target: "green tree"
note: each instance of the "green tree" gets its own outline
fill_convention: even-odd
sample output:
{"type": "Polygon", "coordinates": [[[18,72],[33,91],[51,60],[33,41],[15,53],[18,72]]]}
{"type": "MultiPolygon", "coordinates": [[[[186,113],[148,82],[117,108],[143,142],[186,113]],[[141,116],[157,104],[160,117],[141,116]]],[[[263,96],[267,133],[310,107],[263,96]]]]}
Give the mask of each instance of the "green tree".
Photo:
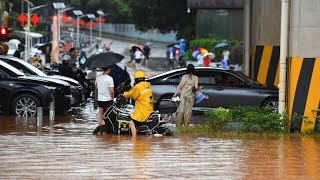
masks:
{"type": "Polygon", "coordinates": [[[192,17],[193,17],[192,12],[189,15],[187,12],[187,0],[126,0],[132,9],[132,15],[133,19],[139,30],[144,31],[150,29],[155,28],[159,29],[161,33],[167,32],[172,30],[178,32],[177,37],[180,38],[184,38],[191,39],[195,33],[195,30],[192,17]]]}

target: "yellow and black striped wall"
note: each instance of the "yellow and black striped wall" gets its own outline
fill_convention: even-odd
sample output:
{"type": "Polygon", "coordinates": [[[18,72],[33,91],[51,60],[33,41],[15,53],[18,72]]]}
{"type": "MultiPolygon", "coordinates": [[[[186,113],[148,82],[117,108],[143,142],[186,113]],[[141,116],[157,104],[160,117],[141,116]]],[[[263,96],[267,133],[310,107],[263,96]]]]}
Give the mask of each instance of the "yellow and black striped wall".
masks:
{"type": "Polygon", "coordinates": [[[273,86],[278,87],[279,79],[279,64],[280,50],[280,46],[264,45],[256,45],[252,50],[251,62],[250,75],[252,79],[268,86],[273,86]]]}
{"type": "Polygon", "coordinates": [[[312,58],[294,57],[289,60],[288,81],[289,81],[288,94],[288,112],[292,119],[290,127],[291,131],[302,131],[302,132],[315,129],[319,129],[319,122],[316,117],[320,116],[320,112],[315,110],[320,109],[320,58],[312,58]]]}
{"type": "MultiPolygon", "coordinates": [[[[290,127],[291,131],[305,131],[315,129],[319,129],[320,125],[317,118],[320,114],[317,110],[320,109],[320,58],[312,58],[294,57],[289,59],[288,60],[287,96],[288,113],[292,118],[290,127]]],[[[279,68],[280,46],[262,45],[257,45],[252,50],[250,74],[252,79],[268,86],[278,86],[279,80],[279,68]]]]}

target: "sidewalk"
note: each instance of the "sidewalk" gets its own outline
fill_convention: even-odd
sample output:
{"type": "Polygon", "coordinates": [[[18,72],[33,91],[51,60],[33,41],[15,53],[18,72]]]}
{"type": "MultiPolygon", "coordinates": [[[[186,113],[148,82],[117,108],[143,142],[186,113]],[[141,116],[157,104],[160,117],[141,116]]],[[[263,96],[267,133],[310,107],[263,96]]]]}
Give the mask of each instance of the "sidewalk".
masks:
{"type": "MultiPolygon", "coordinates": [[[[130,76],[132,81],[130,82],[134,82],[134,73],[136,72],[136,68],[130,63],[130,57],[126,56],[125,57],[120,63],[116,64],[123,69],[126,69],[130,76]]],[[[146,77],[146,78],[151,77],[158,74],[165,72],[166,71],[157,71],[149,68],[145,66],[140,65],[140,70],[144,72],[146,77]]]]}

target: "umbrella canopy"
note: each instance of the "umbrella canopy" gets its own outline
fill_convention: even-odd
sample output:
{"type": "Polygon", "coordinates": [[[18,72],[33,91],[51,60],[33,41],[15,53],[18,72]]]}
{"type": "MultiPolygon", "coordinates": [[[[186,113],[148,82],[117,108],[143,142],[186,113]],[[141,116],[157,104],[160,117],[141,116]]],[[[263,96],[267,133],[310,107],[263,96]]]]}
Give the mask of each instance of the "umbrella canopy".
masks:
{"type": "Polygon", "coordinates": [[[123,93],[122,91],[124,90],[126,91],[130,89],[131,85],[130,86],[131,81],[129,73],[125,70],[120,67],[116,64],[112,64],[114,65],[111,65],[111,70],[109,74],[112,77],[114,81],[114,85],[116,92],[116,94],[123,93]],[[122,89],[123,88],[125,89],[122,89]]]}
{"type": "Polygon", "coordinates": [[[111,52],[105,52],[107,53],[102,53],[95,55],[94,55],[87,59],[87,60],[83,66],[85,67],[94,68],[101,68],[108,67],[119,62],[125,57],[117,53],[111,52]]]}
{"type": "Polygon", "coordinates": [[[175,47],[173,46],[177,45],[177,43],[173,43],[166,46],[169,48],[170,47],[175,47]]]}
{"type": "Polygon", "coordinates": [[[194,52],[193,50],[192,56],[195,58],[199,57],[197,56],[199,55],[203,55],[208,53],[208,50],[204,48],[197,48],[194,52]]]}
{"type": "Polygon", "coordinates": [[[225,48],[229,46],[229,44],[225,43],[220,43],[216,45],[215,44],[215,48],[225,48]]]}

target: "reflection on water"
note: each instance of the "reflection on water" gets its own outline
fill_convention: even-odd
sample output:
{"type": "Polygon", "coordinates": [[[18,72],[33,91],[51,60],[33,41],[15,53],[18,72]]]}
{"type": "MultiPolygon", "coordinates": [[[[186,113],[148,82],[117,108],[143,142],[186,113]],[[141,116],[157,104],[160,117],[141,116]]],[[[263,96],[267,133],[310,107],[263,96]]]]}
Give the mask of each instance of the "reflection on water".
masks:
{"type": "Polygon", "coordinates": [[[93,136],[92,131],[97,123],[97,111],[88,106],[73,111],[72,115],[57,118],[51,130],[49,120],[44,118],[44,127],[40,135],[37,129],[36,119],[28,119],[0,116],[0,179],[27,179],[31,178],[56,179],[69,179],[73,178],[92,179],[212,179],[318,179],[320,167],[320,143],[318,139],[303,137],[267,137],[258,135],[244,136],[226,135],[222,137],[198,137],[184,136],[166,137],[138,136],[135,140],[126,135],[109,135],[93,136]]]}

